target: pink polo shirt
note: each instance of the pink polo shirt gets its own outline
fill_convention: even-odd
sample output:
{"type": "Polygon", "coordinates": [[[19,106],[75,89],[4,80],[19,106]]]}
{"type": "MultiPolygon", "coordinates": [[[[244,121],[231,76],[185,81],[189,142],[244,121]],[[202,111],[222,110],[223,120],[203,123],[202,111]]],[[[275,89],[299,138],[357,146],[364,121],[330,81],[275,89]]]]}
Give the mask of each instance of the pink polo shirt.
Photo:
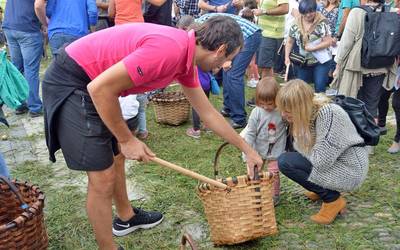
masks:
{"type": "Polygon", "coordinates": [[[67,54],[78,63],[92,80],[111,66],[121,61],[123,62],[133,83],[133,87],[122,92],[120,96],[125,96],[131,94],[141,93],[152,90],[165,87],[175,80],[187,87],[196,87],[200,86],[197,73],[197,68],[194,64],[195,42],[195,37],[193,31],[188,32],[170,27],[146,23],[130,23],[99,31],[86,36],[74,42],[66,47],[67,54]]]}

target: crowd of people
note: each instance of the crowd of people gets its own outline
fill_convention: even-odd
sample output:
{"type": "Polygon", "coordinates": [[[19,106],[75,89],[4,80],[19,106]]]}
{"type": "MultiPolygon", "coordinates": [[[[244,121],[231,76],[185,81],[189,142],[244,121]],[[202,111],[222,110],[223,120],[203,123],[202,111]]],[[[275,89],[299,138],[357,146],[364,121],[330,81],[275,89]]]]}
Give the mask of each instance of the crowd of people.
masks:
{"type": "MultiPolygon", "coordinates": [[[[56,161],[55,152],[61,149],[68,168],[86,172],[88,178],[87,213],[100,249],[124,249],[117,245],[112,236],[124,236],[140,228],[147,229],[162,223],[163,217],[161,212],[143,210],[132,206],[127,196],[124,159],[131,159],[147,162],[156,156],[143,141],[150,135],[146,125],[146,107],[149,94],[177,81],[192,106],[193,126],[186,130],[186,135],[196,139],[201,138],[201,130],[210,130],[241,150],[246,163],[248,175],[252,178],[267,162],[268,170],[277,176],[273,185],[274,204],[278,205],[280,198],[280,172],[306,189],[305,195],[313,201],[322,200],[321,210],[310,218],[318,224],[331,224],[337,215],[345,211],[346,203],[342,193],[352,191],[361,186],[368,174],[368,154],[372,152],[371,147],[367,147],[346,112],[328,97],[332,92],[356,98],[364,102],[368,111],[375,119],[382,135],[387,132],[386,119],[391,95],[397,123],[395,139],[388,153],[400,152],[400,102],[399,59],[380,67],[364,67],[362,56],[362,38],[365,32],[365,9],[356,7],[361,5],[378,11],[398,12],[399,2],[384,2],[380,0],[324,0],[208,0],[96,0],[7,0],[2,27],[11,61],[25,77],[29,85],[29,98],[16,110],[16,114],[28,113],[32,117],[44,116],[46,141],[51,161],[56,161]],[[42,99],[39,94],[39,67],[46,48],[47,40],[53,56],[42,81],[42,99]],[[210,92],[217,95],[220,84],[223,88],[223,108],[218,112],[208,100],[210,92]],[[256,87],[254,100],[247,100],[248,105],[255,106],[250,115],[246,113],[246,78],[250,87],[256,87]],[[277,80],[283,72],[285,81],[282,87],[277,80]],[[112,203],[116,205],[116,215],[113,221],[112,203]],[[235,129],[243,129],[240,136],[235,129]]],[[[8,170],[0,157],[0,174],[9,175],[8,170]]]]}

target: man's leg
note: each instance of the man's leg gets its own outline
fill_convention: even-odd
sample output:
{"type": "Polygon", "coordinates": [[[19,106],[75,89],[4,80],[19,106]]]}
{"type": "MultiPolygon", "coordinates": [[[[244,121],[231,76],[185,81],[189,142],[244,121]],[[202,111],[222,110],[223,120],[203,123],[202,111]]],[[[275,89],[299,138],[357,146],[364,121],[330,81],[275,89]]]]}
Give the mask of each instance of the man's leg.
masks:
{"type": "Polygon", "coordinates": [[[121,153],[114,157],[115,179],[116,180],[114,192],[113,197],[114,203],[116,207],[118,217],[123,221],[127,221],[132,218],[135,214],[129,201],[127,191],[126,185],[125,164],[125,157],[121,153]]]}
{"type": "Polygon", "coordinates": [[[25,77],[28,82],[29,86],[28,107],[31,112],[38,113],[42,111],[42,102],[39,95],[39,76],[40,62],[42,57],[43,51],[43,35],[39,32],[32,33],[24,32],[23,37],[20,41],[21,50],[23,58],[24,72],[25,77]]]}
{"type": "Polygon", "coordinates": [[[112,198],[114,193],[116,178],[115,168],[114,165],[102,171],[91,171],[87,172],[89,181],[88,185],[87,208],[88,217],[94,231],[96,240],[100,250],[104,250],[117,249],[117,246],[114,241],[112,235],[112,198]]]}

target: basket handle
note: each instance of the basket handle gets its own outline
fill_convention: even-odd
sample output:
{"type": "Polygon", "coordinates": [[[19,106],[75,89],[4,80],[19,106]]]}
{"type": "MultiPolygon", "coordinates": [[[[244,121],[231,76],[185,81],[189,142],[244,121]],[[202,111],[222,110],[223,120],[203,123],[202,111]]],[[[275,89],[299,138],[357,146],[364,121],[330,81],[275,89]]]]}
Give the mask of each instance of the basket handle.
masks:
{"type": "Polygon", "coordinates": [[[197,250],[197,248],[191,236],[187,233],[186,233],[182,235],[180,250],[185,250],[186,243],[188,243],[192,250],[197,250]]]}
{"type": "Polygon", "coordinates": [[[21,203],[20,207],[25,210],[27,210],[29,207],[27,203],[25,203],[18,189],[17,188],[7,177],[0,175],[0,180],[1,180],[6,184],[7,184],[10,189],[16,196],[20,202],[21,203]]]}

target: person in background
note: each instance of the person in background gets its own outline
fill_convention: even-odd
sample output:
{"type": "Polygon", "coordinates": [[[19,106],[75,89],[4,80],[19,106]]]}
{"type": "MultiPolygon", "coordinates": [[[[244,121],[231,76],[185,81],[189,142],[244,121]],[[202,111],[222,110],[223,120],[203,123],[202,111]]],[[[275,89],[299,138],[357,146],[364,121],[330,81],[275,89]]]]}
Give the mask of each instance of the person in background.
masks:
{"type": "Polygon", "coordinates": [[[154,4],[150,1],[146,1],[145,4],[145,8],[143,16],[145,22],[168,26],[172,26],[172,10],[173,0],[163,0],[163,3],[160,5],[156,5],[154,4]]]}
{"type": "Polygon", "coordinates": [[[331,67],[331,61],[332,57],[328,49],[331,45],[332,40],[331,38],[328,24],[325,18],[322,14],[316,11],[317,5],[315,0],[302,0],[299,5],[300,16],[292,26],[290,30],[285,49],[285,63],[288,67],[291,62],[289,57],[295,41],[299,49],[299,54],[304,57],[306,61],[305,65],[296,65],[296,77],[309,83],[314,83],[316,93],[325,92],[328,82],[328,74],[331,67]],[[320,62],[312,53],[316,51],[322,51],[326,51],[328,59],[325,59],[325,62],[320,62]]]}
{"type": "Polygon", "coordinates": [[[245,108],[245,86],[244,77],[248,66],[259,47],[261,39],[261,28],[255,24],[237,15],[222,13],[210,13],[202,16],[195,21],[199,23],[205,22],[207,19],[218,16],[232,18],[240,25],[244,39],[244,47],[234,59],[230,67],[225,67],[223,71],[223,94],[224,98],[223,103],[223,107],[220,112],[223,115],[230,118],[230,123],[233,128],[236,129],[244,128],[247,123],[247,116],[245,108]]]}
{"type": "Polygon", "coordinates": [[[327,20],[329,25],[330,31],[332,37],[336,37],[336,25],[338,18],[338,14],[339,10],[338,7],[339,3],[338,0],[328,0],[326,5],[322,7],[321,12],[321,13],[327,20]]]}
{"type": "Polygon", "coordinates": [[[2,27],[3,17],[3,9],[0,5],[0,48],[1,48],[6,45],[6,38],[3,31],[2,27]]]}
{"type": "Polygon", "coordinates": [[[335,29],[336,39],[339,40],[341,39],[344,29],[346,25],[349,14],[351,10],[352,9],[360,5],[360,1],[358,0],[341,0],[339,5],[337,22],[336,25],[335,29]]]}
{"type": "MultiPolygon", "coordinates": [[[[247,86],[253,88],[255,88],[260,78],[258,67],[256,63],[256,55],[253,55],[252,59],[247,69],[246,76],[247,74],[247,86]]],[[[239,12],[239,16],[252,22],[255,23],[255,18],[254,14],[252,10],[257,8],[257,2],[254,0],[245,0],[244,3],[244,8],[239,12]]]]}
{"type": "Polygon", "coordinates": [[[280,113],[276,108],[275,100],[279,90],[279,85],[274,77],[267,77],[261,79],[256,88],[256,97],[255,95],[256,106],[251,112],[247,126],[241,133],[247,143],[253,147],[268,164],[268,171],[276,175],[273,185],[273,196],[274,204],[277,205],[280,198],[280,181],[278,165],[276,161],[281,154],[285,152],[286,140],[286,125],[282,118],[280,113]]]}
{"type": "Polygon", "coordinates": [[[198,18],[200,15],[200,9],[198,6],[198,0],[174,0],[174,4],[175,8],[174,7],[175,13],[175,17],[176,15],[178,22],[180,18],[184,16],[191,16],[195,18],[198,18]]]}
{"type": "Polygon", "coordinates": [[[29,85],[29,94],[27,102],[23,104],[16,110],[16,114],[23,114],[29,111],[29,115],[32,117],[37,117],[43,114],[42,107],[42,102],[39,93],[39,74],[40,64],[43,53],[43,38],[41,30],[47,33],[47,29],[46,25],[41,25],[35,13],[35,7],[34,9],[35,0],[26,0],[22,1],[18,0],[7,0],[6,5],[4,19],[2,26],[6,37],[11,61],[24,76],[29,85]]]}
{"type": "Polygon", "coordinates": [[[64,44],[70,43],[96,30],[95,27],[97,23],[97,8],[95,0],[46,0],[35,0],[35,11],[37,16],[42,24],[48,30],[49,44],[53,57],[64,44]]]}
{"type": "Polygon", "coordinates": [[[289,7],[288,0],[261,0],[259,9],[254,9],[253,12],[255,16],[258,16],[258,23],[263,30],[262,35],[262,39],[259,50],[257,56],[258,57],[257,62],[258,65],[261,70],[261,77],[263,78],[268,76],[273,77],[274,75],[274,71],[273,69],[278,59],[278,51],[282,44],[284,36],[285,19],[285,15],[289,12],[289,7]]]}
{"type": "MultiPolygon", "coordinates": [[[[200,138],[201,134],[201,122],[200,118],[198,114],[194,108],[192,108],[192,117],[193,127],[188,128],[186,131],[186,135],[193,138],[198,139],[200,138]]],[[[211,75],[209,72],[205,72],[200,69],[202,68],[197,67],[199,80],[202,88],[207,97],[208,98],[209,98],[211,87],[211,75]]],[[[187,16],[182,16],[179,20],[177,24],[177,28],[184,30],[189,31],[189,29],[194,27],[195,23],[194,24],[195,20],[194,17],[186,15],[187,16]]]]}
{"type": "Polygon", "coordinates": [[[0,152],[0,176],[4,176],[8,178],[10,177],[10,174],[8,168],[4,159],[3,155],[0,152]]]}
{"type": "Polygon", "coordinates": [[[108,14],[109,2],[109,0],[96,0],[96,4],[98,11],[98,20],[95,28],[97,32],[98,31],[112,26],[111,24],[110,26],[110,18],[108,14]]]}
{"type": "Polygon", "coordinates": [[[339,213],[345,212],[346,202],[340,192],[350,192],[360,187],[367,177],[368,169],[368,153],[363,139],[358,133],[348,114],[340,106],[331,103],[330,99],[323,95],[316,95],[311,87],[302,80],[290,80],[280,89],[276,100],[277,106],[283,117],[290,125],[290,133],[294,139],[295,152],[286,152],[279,156],[278,165],[280,172],[306,189],[306,196],[313,201],[322,199],[322,205],[318,213],[310,217],[312,221],[319,224],[329,224],[333,222],[339,213]]]}
{"type": "Polygon", "coordinates": [[[241,0],[212,0],[206,1],[208,0],[199,0],[198,4],[199,8],[204,12],[202,13],[221,13],[238,14],[239,10],[243,7],[243,1],[241,0]]]}
{"type": "Polygon", "coordinates": [[[400,152],[400,59],[397,59],[398,65],[396,82],[394,87],[389,91],[382,87],[381,90],[382,91],[378,107],[378,125],[381,130],[381,135],[385,135],[387,133],[386,122],[386,118],[388,113],[390,96],[392,99],[392,107],[394,111],[396,122],[396,132],[392,144],[387,151],[392,154],[400,152]]]}

